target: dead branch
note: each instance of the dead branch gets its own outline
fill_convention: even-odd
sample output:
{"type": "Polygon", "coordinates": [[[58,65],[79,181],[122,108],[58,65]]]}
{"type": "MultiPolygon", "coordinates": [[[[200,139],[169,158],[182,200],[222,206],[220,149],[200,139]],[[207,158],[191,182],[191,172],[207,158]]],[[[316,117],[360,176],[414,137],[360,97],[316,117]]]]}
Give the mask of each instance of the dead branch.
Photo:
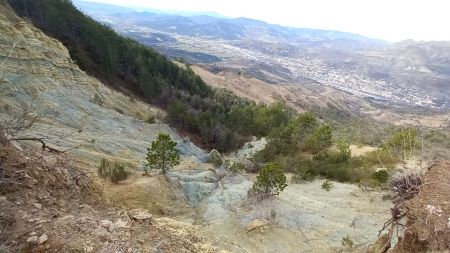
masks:
{"type": "Polygon", "coordinates": [[[42,144],[42,148],[44,151],[47,150],[54,153],[60,154],[64,154],[64,152],[49,146],[44,142],[43,138],[37,138],[31,137],[29,138],[17,138],[7,139],[8,142],[13,141],[34,141],[39,142],[42,144]]]}

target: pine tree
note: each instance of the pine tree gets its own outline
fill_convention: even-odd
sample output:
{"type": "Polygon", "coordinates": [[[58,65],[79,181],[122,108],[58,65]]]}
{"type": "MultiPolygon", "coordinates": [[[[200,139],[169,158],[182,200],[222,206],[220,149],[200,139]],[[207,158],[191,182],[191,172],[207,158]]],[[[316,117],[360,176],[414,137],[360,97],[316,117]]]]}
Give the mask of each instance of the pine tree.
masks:
{"type": "Polygon", "coordinates": [[[147,160],[150,168],[162,170],[163,174],[165,174],[169,168],[178,165],[180,162],[180,157],[179,152],[176,148],[177,143],[171,139],[169,135],[165,134],[159,134],[157,139],[151,143],[151,147],[148,148],[147,160]]]}

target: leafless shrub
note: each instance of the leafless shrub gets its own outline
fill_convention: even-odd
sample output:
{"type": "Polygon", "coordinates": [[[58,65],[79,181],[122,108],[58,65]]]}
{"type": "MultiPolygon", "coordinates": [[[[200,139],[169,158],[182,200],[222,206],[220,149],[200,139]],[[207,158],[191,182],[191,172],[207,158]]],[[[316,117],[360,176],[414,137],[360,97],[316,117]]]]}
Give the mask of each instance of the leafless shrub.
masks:
{"type": "Polygon", "coordinates": [[[384,230],[388,229],[388,233],[382,237],[386,237],[385,242],[381,247],[378,252],[386,252],[391,246],[391,242],[395,229],[398,235],[399,227],[406,227],[402,222],[403,218],[407,216],[409,212],[409,208],[405,205],[406,201],[411,199],[418,194],[420,194],[421,188],[424,184],[424,180],[420,172],[410,172],[399,173],[392,178],[390,184],[390,188],[393,194],[393,199],[392,201],[394,205],[391,209],[391,217],[388,221],[384,223],[383,228],[379,232],[379,237],[384,230]]]}
{"type": "Polygon", "coordinates": [[[420,192],[420,188],[423,183],[422,176],[417,173],[408,173],[397,176],[394,176],[391,180],[390,184],[390,188],[393,194],[394,194],[393,198],[393,202],[395,205],[400,204],[405,201],[410,199],[420,192]]]}
{"type": "Polygon", "coordinates": [[[8,118],[0,119],[0,141],[6,141],[10,139],[15,139],[18,134],[30,129],[37,121],[39,117],[30,113],[28,106],[22,106],[21,112],[8,118]]]}

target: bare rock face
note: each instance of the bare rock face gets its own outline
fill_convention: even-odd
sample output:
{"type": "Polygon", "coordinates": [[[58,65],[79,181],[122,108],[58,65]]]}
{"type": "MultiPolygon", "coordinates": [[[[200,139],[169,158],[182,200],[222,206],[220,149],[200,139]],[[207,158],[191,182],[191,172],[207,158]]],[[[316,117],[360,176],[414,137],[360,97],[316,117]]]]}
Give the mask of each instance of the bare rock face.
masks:
{"type": "Polygon", "coordinates": [[[182,189],[189,203],[194,206],[197,206],[219,186],[220,177],[213,171],[199,168],[201,169],[184,170],[174,171],[168,171],[167,176],[172,185],[176,186],[182,189]]]}
{"type": "MultiPolygon", "coordinates": [[[[5,59],[5,73],[0,73],[1,84],[0,97],[0,117],[9,117],[20,112],[22,105],[26,105],[29,111],[39,116],[39,121],[26,135],[46,138],[47,143],[62,150],[78,147],[69,153],[88,161],[98,161],[104,157],[112,157],[123,159],[132,164],[142,164],[149,145],[160,132],[168,133],[174,139],[179,142],[179,148],[182,154],[197,161],[205,158],[205,152],[188,141],[183,142],[179,136],[167,125],[158,123],[148,124],[143,120],[149,115],[164,114],[157,108],[131,98],[111,89],[79,69],[70,57],[68,50],[58,41],[45,35],[42,31],[25,22],[13,20],[5,15],[5,8],[0,5],[0,59],[5,59]]],[[[50,165],[54,162],[50,156],[47,161],[50,165]]]]}

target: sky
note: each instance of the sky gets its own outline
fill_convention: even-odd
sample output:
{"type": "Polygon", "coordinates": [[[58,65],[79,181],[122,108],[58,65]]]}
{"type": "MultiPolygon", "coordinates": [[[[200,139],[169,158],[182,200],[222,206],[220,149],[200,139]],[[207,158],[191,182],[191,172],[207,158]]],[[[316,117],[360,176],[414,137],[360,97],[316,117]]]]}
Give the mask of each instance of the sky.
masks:
{"type": "Polygon", "coordinates": [[[265,21],[271,23],[295,27],[305,28],[328,29],[356,33],[370,37],[394,42],[408,39],[421,40],[450,40],[450,12],[450,1],[444,0],[308,0],[261,0],[257,1],[241,0],[88,0],[92,2],[100,2],[131,7],[145,7],[159,10],[193,12],[213,12],[230,17],[246,17],[265,21]]]}

